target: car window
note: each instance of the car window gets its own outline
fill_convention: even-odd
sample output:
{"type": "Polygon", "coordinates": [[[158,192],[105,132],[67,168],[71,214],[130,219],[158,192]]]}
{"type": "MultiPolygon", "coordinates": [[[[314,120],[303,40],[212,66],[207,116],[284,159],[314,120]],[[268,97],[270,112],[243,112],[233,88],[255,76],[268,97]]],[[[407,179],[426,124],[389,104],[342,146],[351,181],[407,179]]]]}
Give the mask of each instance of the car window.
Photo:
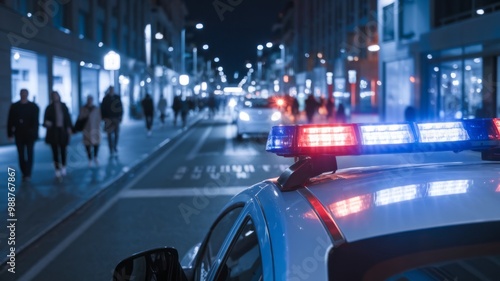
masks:
{"type": "Polygon", "coordinates": [[[258,281],[263,280],[263,273],[262,260],[257,235],[255,227],[251,219],[248,219],[245,223],[239,234],[231,244],[230,250],[224,258],[224,263],[221,267],[216,280],[221,281],[258,281]]]}
{"type": "Polygon", "coordinates": [[[388,281],[409,281],[413,280],[420,281],[458,280],[498,280],[500,273],[500,255],[495,256],[486,256],[464,259],[457,259],[430,264],[425,266],[403,272],[386,279],[388,281]]]}
{"type": "Polygon", "coordinates": [[[273,106],[269,99],[248,99],[243,102],[243,107],[246,108],[272,108],[273,106]]]}
{"type": "Polygon", "coordinates": [[[198,267],[196,271],[197,275],[197,280],[206,280],[207,275],[213,263],[216,258],[219,251],[226,237],[230,232],[243,208],[244,207],[237,207],[227,212],[223,215],[216,221],[212,227],[205,244],[202,246],[201,255],[201,259],[198,267]]]}
{"type": "Polygon", "coordinates": [[[463,280],[499,280],[500,272],[500,222],[484,222],[480,223],[468,224],[423,229],[380,236],[343,244],[337,248],[331,248],[328,259],[329,280],[361,280],[368,281],[383,280],[388,281],[463,280]],[[356,263],[356,267],[349,266],[356,263]]]}

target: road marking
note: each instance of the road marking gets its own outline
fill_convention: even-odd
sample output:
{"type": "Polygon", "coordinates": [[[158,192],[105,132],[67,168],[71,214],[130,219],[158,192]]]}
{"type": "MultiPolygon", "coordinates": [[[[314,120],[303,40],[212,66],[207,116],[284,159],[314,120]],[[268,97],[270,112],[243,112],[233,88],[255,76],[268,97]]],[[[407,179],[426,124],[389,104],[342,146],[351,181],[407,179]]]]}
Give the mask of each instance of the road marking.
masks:
{"type": "Polygon", "coordinates": [[[198,141],[196,145],[191,151],[187,157],[187,160],[191,160],[195,158],[199,153],[199,151],[201,148],[201,147],[208,137],[213,127],[209,127],[198,141]]]}
{"type": "MultiPolygon", "coordinates": [[[[128,183],[120,192],[116,194],[90,217],[80,225],[63,240],[58,244],[49,252],[29,269],[26,273],[19,278],[19,280],[31,280],[35,278],[63,252],[94,224],[105,213],[119,200],[121,196],[120,194],[125,192],[140,181],[151,169],[145,169],[128,182],[128,183]]],[[[188,131],[188,133],[183,135],[174,145],[164,152],[164,154],[151,162],[151,166],[157,166],[160,162],[165,160],[165,158],[189,137],[193,131],[188,131]]]]}
{"type": "Polygon", "coordinates": [[[235,132],[234,131],[234,126],[227,124],[226,127],[226,135],[225,150],[224,154],[226,155],[230,155],[234,154],[234,151],[233,140],[235,132]]]}
{"type": "Polygon", "coordinates": [[[194,187],[184,188],[180,187],[172,188],[161,188],[137,189],[139,190],[134,189],[125,191],[120,194],[120,198],[148,198],[171,197],[180,197],[203,196],[231,196],[235,195],[244,190],[248,188],[247,186],[234,186],[232,187],[194,187]]]}

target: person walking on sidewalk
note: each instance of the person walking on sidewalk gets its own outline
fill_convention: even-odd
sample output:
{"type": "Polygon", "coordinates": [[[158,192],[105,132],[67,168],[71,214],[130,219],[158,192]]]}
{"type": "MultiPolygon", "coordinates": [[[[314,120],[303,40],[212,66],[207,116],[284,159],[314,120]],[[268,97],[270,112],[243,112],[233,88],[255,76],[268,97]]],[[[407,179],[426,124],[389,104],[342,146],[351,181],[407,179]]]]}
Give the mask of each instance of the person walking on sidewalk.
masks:
{"type": "Polygon", "coordinates": [[[23,181],[28,181],[31,179],[31,175],[33,164],[33,150],[35,141],[38,139],[39,115],[39,107],[34,103],[29,101],[28,98],[29,93],[27,89],[20,89],[20,101],[17,102],[11,105],[8,115],[7,130],[8,138],[12,140],[15,136],[15,143],[17,148],[19,164],[21,170],[23,181]]]}
{"type": "Polygon", "coordinates": [[[123,115],[123,106],[121,101],[120,96],[114,93],[114,87],[110,86],[106,92],[106,94],[102,101],[101,108],[101,116],[104,121],[104,129],[107,134],[110,156],[117,156],[117,147],[119,136],[120,123],[121,123],[123,115]]]}
{"type": "Polygon", "coordinates": [[[150,94],[148,93],[147,93],[141,102],[141,106],[142,106],[145,118],[147,133],[148,136],[151,136],[152,132],[152,128],[154,115],[154,104],[150,94]]]}
{"type": "Polygon", "coordinates": [[[175,127],[177,123],[177,120],[178,116],[181,111],[183,101],[182,100],[180,95],[176,95],[173,100],[172,109],[174,113],[174,118],[173,123],[175,127]]]}
{"type": "Polygon", "coordinates": [[[160,113],[160,119],[161,125],[162,127],[165,123],[166,113],[167,106],[167,102],[164,96],[162,94],[158,103],[157,108],[160,113]]]}
{"type": "Polygon", "coordinates": [[[314,116],[318,109],[320,105],[320,104],[315,98],[313,95],[314,94],[309,94],[305,102],[305,109],[308,123],[312,125],[314,116]]]}
{"type": "Polygon", "coordinates": [[[341,103],[340,103],[337,110],[336,117],[336,122],[339,123],[346,123],[347,119],[345,111],[345,108],[343,104],[341,103]]]}
{"type": "Polygon", "coordinates": [[[65,104],[61,102],[59,93],[56,91],[51,91],[51,102],[47,107],[45,111],[43,126],[47,128],[45,140],[46,143],[51,145],[56,177],[59,178],[66,175],[66,161],[67,149],[72,131],[72,123],[68,108],[65,104]]]}
{"type": "Polygon", "coordinates": [[[185,128],[187,124],[187,117],[191,108],[192,108],[193,101],[190,99],[184,97],[184,98],[181,99],[181,104],[180,111],[182,122],[182,127],[185,128]]]}
{"type": "Polygon", "coordinates": [[[80,110],[78,118],[80,120],[85,119],[87,120],[84,126],[82,131],[83,137],[82,139],[87,153],[89,164],[91,168],[93,161],[97,167],[99,165],[98,156],[98,152],[100,144],[101,138],[100,126],[101,120],[101,115],[100,111],[94,104],[94,99],[91,95],[87,97],[87,102],[80,110]]]}

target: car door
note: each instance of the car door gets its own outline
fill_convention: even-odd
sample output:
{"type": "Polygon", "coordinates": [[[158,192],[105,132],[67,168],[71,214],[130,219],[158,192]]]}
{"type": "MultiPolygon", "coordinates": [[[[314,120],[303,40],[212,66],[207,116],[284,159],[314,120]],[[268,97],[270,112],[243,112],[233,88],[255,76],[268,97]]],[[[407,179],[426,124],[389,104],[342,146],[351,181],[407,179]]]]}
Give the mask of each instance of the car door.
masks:
{"type": "Polygon", "coordinates": [[[205,241],[200,249],[200,254],[195,272],[195,280],[268,280],[273,280],[273,265],[269,235],[265,220],[259,205],[255,201],[251,199],[243,206],[234,206],[226,209],[214,224],[205,241]],[[230,229],[227,228],[232,221],[230,229]]]}
{"type": "Polygon", "coordinates": [[[208,273],[210,272],[219,252],[222,247],[227,235],[231,232],[231,230],[237,222],[244,207],[243,203],[237,205],[233,205],[229,207],[216,219],[200,248],[199,255],[197,259],[194,275],[194,280],[208,280],[208,273]]]}

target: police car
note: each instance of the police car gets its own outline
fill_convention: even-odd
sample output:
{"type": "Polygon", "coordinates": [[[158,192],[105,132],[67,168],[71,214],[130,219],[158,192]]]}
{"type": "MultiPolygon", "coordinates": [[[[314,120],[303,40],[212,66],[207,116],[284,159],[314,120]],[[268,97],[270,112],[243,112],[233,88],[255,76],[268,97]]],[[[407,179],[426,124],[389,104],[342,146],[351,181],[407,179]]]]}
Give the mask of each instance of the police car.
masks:
{"type": "Polygon", "coordinates": [[[232,198],[214,223],[204,241],[180,262],[177,252],[174,248],[156,249],[134,255],[117,264],[113,280],[357,280],[500,280],[500,161],[500,119],[475,119],[452,122],[377,124],[349,124],[276,126],[270,131],[266,150],[281,156],[294,157],[297,161],[278,177],[258,183],[232,198]],[[483,161],[468,163],[445,163],[410,165],[361,167],[337,171],[336,157],[341,156],[386,153],[390,154],[408,152],[432,153],[438,151],[458,151],[473,150],[480,154],[483,161]]]}

